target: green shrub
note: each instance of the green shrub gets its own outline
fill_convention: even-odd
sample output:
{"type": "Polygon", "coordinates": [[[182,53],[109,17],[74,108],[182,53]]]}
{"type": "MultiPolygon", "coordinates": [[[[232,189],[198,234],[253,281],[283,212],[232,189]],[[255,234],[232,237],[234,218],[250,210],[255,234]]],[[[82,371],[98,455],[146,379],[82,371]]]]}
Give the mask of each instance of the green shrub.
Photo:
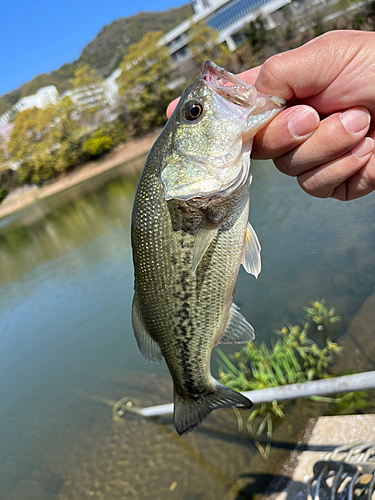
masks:
{"type": "Polygon", "coordinates": [[[82,152],[87,155],[92,157],[96,157],[108,151],[113,147],[114,143],[113,139],[105,132],[101,129],[98,130],[82,144],[82,152]]]}
{"type": "Polygon", "coordinates": [[[0,202],[7,196],[8,192],[4,188],[0,186],[0,202]]]}
{"type": "Polygon", "coordinates": [[[15,189],[19,184],[18,174],[14,171],[8,168],[2,168],[0,171],[0,202],[6,197],[8,193],[15,189]]]}

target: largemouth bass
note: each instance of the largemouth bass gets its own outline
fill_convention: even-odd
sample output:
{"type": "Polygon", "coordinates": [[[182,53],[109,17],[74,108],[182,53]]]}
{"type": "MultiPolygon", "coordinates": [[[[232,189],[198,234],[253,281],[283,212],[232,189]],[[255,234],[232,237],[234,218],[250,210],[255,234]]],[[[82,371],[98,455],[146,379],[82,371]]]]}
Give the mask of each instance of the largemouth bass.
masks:
{"type": "Polygon", "coordinates": [[[260,245],[254,230],[248,222],[250,183],[250,156],[252,140],[257,131],[286,106],[284,100],[260,94],[255,88],[206,60],[200,77],[185,90],[173,114],[150,151],[137,188],[132,217],[132,243],[135,274],[135,290],[132,312],[132,323],[138,345],[143,355],[150,360],[158,362],[164,357],[172,377],[174,386],[174,421],[177,432],[181,434],[194,430],[213,409],[234,407],[251,408],[252,404],[249,399],[217,382],[210,373],[210,358],[213,347],[219,343],[248,343],[254,338],[253,329],[231,301],[241,261],[247,271],[257,276],[260,271],[260,245]]]}

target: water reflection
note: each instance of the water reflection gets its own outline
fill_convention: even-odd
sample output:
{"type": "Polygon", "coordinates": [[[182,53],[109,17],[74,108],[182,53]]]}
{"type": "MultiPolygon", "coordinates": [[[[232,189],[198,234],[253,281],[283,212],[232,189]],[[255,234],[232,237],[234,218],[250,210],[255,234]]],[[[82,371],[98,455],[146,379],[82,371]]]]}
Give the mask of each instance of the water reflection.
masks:
{"type": "MultiPolygon", "coordinates": [[[[58,257],[82,244],[94,239],[100,234],[104,234],[116,226],[122,230],[122,247],[128,252],[130,247],[129,232],[129,226],[133,196],[137,182],[137,177],[121,177],[115,181],[106,183],[97,193],[94,186],[89,186],[92,192],[86,193],[87,188],[74,188],[46,202],[41,202],[34,208],[28,209],[17,219],[0,230],[0,284],[6,281],[11,280],[32,269],[37,265],[58,257]]],[[[81,256],[89,260],[98,257],[86,252],[81,256]]],[[[100,253],[100,249],[95,247],[93,250],[100,253]]]]}
{"type": "MultiPolygon", "coordinates": [[[[162,404],[171,400],[172,388],[165,366],[148,363],[139,353],[131,331],[130,312],[133,284],[129,223],[137,179],[126,174],[127,166],[121,167],[48,199],[0,223],[0,398],[4,404],[0,405],[0,487],[3,500],[72,500],[130,498],[232,499],[254,497],[268,484],[276,463],[286,458],[303,430],[306,417],[318,411],[314,405],[297,404],[288,408],[289,417],[275,430],[274,439],[282,444],[273,448],[269,464],[263,463],[250,436],[239,435],[233,415],[230,411],[215,412],[195,433],[183,438],[176,436],[170,421],[145,421],[127,414],[121,424],[111,421],[111,403],[126,396],[140,401],[142,405],[162,404]]],[[[255,327],[259,341],[269,338],[273,329],[302,317],[301,307],[313,299],[323,297],[345,317],[342,330],[372,290],[375,279],[373,252],[375,245],[375,196],[345,204],[328,200],[316,200],[303,193],[292,179],[280,174],[269,163],[255,165],[251,202],[251,220],[262,242],[263,270],[257,281],[241,271],[236,290],[235,301],[255,327]]]]}

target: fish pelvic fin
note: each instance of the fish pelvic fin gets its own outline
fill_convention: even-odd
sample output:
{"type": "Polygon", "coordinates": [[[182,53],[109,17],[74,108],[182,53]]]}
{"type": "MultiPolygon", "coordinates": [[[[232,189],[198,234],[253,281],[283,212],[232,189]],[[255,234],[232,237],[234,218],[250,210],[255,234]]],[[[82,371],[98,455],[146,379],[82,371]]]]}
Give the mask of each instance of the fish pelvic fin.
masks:
{"type": "Polygon", "coordinates": [[[179,396],[175,391],[174,396],[174,425],[179,435],[190,433],[214,410],[221,408],[238,408],[249,409],[254,405],[251,401],[240,393],[236,392],[221,384],[216,381],[216,388],[214,392],[194,398],[188,398],[179,396]]]}
{"type": "Polygon", "coordinates": [[[244,240],[244,244],[242,260],[242,264],[247,273],[253,274],[256,279],[261,271],[261,247],[258,238],[254,229],[249,222],[248,222],[244,240]]]}
{"type": "Polygon", "coordinates": [[[217,224],[211,223],[208,219],[206,215],[202,220],[201,224],[198,228],[194,238],[193,256],[192,265],[192,270],[191,275],[193,276],[198,266],[211,243],[216,236],[220,227],[220,223],[217,224]]]}

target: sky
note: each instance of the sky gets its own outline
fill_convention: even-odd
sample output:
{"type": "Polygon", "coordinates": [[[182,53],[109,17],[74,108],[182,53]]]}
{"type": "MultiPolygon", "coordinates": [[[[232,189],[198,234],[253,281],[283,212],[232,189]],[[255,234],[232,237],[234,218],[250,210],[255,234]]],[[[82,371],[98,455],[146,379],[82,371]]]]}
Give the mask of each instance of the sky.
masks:
{"type": "Polygon", "coordinates": [[[18,0],[14,1],[0,0],[0,96],[15,89],[35,76],[41,73],[46,73],[59,68],[62,64],[71,62],[78,58],[84,46],[92,40],[99,32],[103,26],[118,18],[133,15],[140,11],[150,11],[163,10],[185,4],[189,0],[139,0],[135,1],[125,0],[34,0],[18,0]]]}

